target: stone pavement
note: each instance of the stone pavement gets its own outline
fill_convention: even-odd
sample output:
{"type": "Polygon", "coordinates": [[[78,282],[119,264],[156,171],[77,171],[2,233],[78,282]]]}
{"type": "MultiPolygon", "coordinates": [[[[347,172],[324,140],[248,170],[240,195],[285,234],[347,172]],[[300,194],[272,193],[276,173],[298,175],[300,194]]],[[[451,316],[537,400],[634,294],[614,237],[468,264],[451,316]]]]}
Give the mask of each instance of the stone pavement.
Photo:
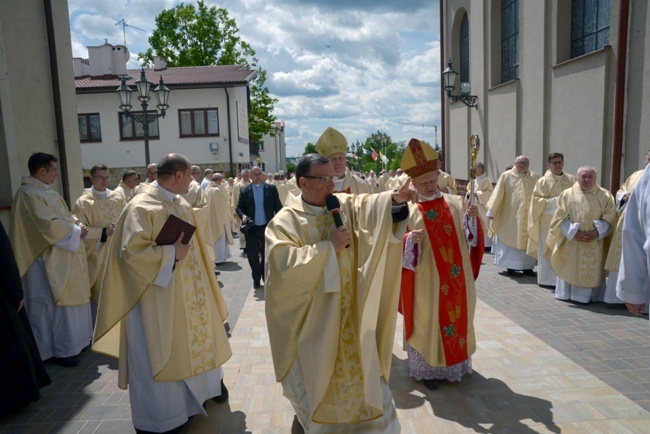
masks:
{"type": "MultiPolygon", "coordinates": [[[[598,304],[585,306],[553,300],[552,290],[538,287],[534,278],[502,275],[492,264],[492,255],[486,254],[477,286],[478,298],[476,317],[477,351],[473,357],[474,373],[455,384],[443,384],[434,392],[409,378],[399,320],[395,340],[392,375],[390,381],[403,433],[460,433],[464,432],[507,433],[559,432],[568,433],[650,433],[650,331],[647,318],[631,317],[623,307],[598,304]]],[[[233,356],[224,367],[226,383],[230,391],[230,402],[220,405],[210,401],[207,405],[208,417],[195,416],[183,432],[189,433],[260,434],[289,433],[294,413],[275,380],[265,322],[263,290],[254,291],[246,259],[238,255],[219,267],[223,292],[230,309],[229,324],[233,356]]],[[[132,433],[128,393],[117,388],[116,361],[88,351],[83,353],[79,367],[67,369],[52,365],[46,366],[55,382],[42,390],[43,398],[9,420],[0,421],[0,433],[132,433]]]]}

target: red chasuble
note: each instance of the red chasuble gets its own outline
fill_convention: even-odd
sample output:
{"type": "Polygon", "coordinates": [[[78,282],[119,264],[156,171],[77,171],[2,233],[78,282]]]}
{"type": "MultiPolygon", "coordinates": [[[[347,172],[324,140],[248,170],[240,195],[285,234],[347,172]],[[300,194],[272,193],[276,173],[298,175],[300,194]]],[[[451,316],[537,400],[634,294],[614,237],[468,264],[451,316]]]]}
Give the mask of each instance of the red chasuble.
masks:
{"type": "MultiPolygon", "coordinates": [[[[452,215],[446,201],[442,198],[417,204],[422,216],[439,275],[440,287],[438,316],[441,334],[440,338],[444,349],[446,365],[450,366],[462,362],[468,358],[466,342],[468,330],[468,322],[467,299],[465,288],[465,275],[463,269],[462,256],[452,215]]],[[[404,315],[406,340],[410,338],[413,328],[413,313],[415,282],[415,272],[404,267],[402,273],[400,313],[404,315]]],[[[484,248],[482,228],[478,220],[478,246],[471,249],[471,260],[474,277],[477,278],[484,248]]]]}

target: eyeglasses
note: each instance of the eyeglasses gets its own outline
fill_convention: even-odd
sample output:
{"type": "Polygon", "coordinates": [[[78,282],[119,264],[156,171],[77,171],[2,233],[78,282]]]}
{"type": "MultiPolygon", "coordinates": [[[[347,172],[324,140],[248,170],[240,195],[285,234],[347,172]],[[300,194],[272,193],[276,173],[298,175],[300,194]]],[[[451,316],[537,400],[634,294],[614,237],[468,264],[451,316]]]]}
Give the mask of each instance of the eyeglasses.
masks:
{"type": "Polygon", "coordinates": [[[322,184],[327,184],[331,181],[334,180],[335,176],[313,176],[303,175],[302,177],[310,179],[318,179],[321,185],[322,184]]]}
{"type": "Polygon", "coordinates": [[[549,164],[557,166],[558,165],[563,165],[563,161],[551,161],[549,164]]]}
{"type": "Polygon", "coordinates": [[[528,166],[529,164],[529,162],[516,162],[515,165],[522,166],[528,166]]]}

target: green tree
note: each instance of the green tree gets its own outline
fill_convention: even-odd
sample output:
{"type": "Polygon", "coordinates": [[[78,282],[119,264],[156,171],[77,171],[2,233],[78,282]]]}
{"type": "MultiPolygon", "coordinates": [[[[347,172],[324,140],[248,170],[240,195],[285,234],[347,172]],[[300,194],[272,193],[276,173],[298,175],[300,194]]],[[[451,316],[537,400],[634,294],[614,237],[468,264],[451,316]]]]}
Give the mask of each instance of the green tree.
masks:
{"type": "Polygon", "coordinates": [[[309,141],[305,147],[305,151],[303,152],[303,156],[312,153],[317,153],[316,148],[314,144],[310,142],[309,141]]]}
{"type": "Polygon", "coordinates": [[[173,8],[164,10],[155,17],[156,27],[149,39],[150,47],[144,52],[139,53],[138,58],[144,67],[150,67],[153,63],[154,53],[164,58],[170,67],[187,66],[231,65],[245,65],[252,69],[257,69],[257,76],[250,85],[249,135],[251,140],[260,142],[266,133],[274,134],[273,124],[277,119],[273,114],[274,105],[278,100],[270,96],[268,89],[265,85],[267,75],[265,70],[259,66],[255,50],[238,35],[239,30],[235,20],[231,18],[226,8],[207,7],[203,1],[199,0],[196,5],[181,3],[173,8]]]}
{"type": "Polygon", "coordinates": [[[296,165],[295,164],[291,162],[287,162],[286,165],[287,174],[288,173],[295,173],[296,169],[296,165]]]}

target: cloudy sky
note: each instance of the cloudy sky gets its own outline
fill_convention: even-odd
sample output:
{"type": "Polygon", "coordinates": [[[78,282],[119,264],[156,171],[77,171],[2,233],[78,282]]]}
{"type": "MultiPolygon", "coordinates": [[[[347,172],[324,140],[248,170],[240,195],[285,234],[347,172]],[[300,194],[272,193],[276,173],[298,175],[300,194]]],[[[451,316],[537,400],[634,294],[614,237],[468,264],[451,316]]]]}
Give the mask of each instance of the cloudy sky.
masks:
{"type": "MultiPolygon", "coordinates": [[[[307,142],[315,143],[326,126],[332,126],[342,132],[350,142],[363,141],[373,132],[379,130],[388,134],[396,142],[416,137],[435,143],[435,130],[432,126],[440,123],[439,5],[436,0],[231,0],[225,1],[205,0],[208,6],[225,7],[238,24],[241,37],[255,49],[261,66],[268,71],[267,87],[279,100],[275,107],[275,115],[286,122],[287,157],[301,155],[307,142]]],[[[156,15],[162,10],[171,8],[181,2],[173,0],[68,0],[69,6],[73,56],[87,58],[87,45],[102,45],[105,39],[114,46],[125,42],[131,53],[129,68],[138,68],[137,54],[149,47],[148,38],[154,28],[156,15]],[[124,32],[120,20],[128,24],[124,32]]]]}

